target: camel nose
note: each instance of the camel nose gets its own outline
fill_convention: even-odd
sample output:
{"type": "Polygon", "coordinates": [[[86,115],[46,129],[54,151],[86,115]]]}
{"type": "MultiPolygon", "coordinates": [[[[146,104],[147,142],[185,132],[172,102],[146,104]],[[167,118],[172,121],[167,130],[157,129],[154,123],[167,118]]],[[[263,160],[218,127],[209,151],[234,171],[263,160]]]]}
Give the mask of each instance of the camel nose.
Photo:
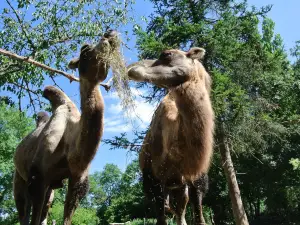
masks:
{"type": "Polygon", "coordinates": [[[114,30],[110,29],[109,30],[105,32],[104,37],[107,38],[111,38],[117,36],[118,32],[114,30]]]}

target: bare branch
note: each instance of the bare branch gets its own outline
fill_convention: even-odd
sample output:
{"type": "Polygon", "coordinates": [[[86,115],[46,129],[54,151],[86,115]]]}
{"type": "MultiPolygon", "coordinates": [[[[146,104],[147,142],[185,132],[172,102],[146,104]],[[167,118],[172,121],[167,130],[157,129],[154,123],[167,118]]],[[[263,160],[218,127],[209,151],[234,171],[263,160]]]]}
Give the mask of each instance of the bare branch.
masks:
{"type": "Polygon", "coordinates": [[[110,85],[113,79],[114,78],[110,78],[106,83],[101,83],[100,85],[105,88],[106,91],[108,92],[110,90],[111,86],[112,85],[110,85]]]}
{"type": "Polygon", "coordinates": [[[30,58],[31,57],[24,57],[11,52],[0,48],[0,54],[7,56],[11,58],[13,58],[17,60],[25,62],[30,63],[41,68],[49,71],[55,73],[60,74],[64,76],[70,80],[70,82],[75,81],[79,82],[79,78],[76,77],[72,75],[67,73],[60,70],[55,69],[48,66],[30,58]]]}
{"type": "MultiPolygon", "coordinates": [[[[60,70],[55,69],[37,61],[32,59],[33,58],[21,56],[6,50],[0,48],[0,54],[4,55],[17,60],[29,63],[46,70],[51,71],[49,72],[60,74],[64,76],[70,80],[70,82],[75,81],[79,82],[79,78],[76,77],[71,74],[65,72],[60,70]]],[[[107,92],[109,91],[111,87],[110,83],[112,82],[112,78],[110,78],[107,83],[100,83],[101,86],[104,87],[107,92]]],[[[51,78],[54,82],[56,84],[52,76],[50,76],[51,78]]],[[[15,83],[14,85],[16,85],[15,83]]]]}

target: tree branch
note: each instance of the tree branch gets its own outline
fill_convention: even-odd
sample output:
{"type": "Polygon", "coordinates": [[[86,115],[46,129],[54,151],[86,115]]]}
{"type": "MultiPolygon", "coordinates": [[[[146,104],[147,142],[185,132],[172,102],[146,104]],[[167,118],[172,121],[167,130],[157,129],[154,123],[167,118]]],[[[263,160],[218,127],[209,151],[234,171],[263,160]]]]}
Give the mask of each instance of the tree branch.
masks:
{"type": "Polygon", "coordinates": [[[38,91],[35,91],[31,89],[17,83],[13,82],[8,82],[9,84],[14,85],[21,89],[28,91],[26,92],[31,92],[32,94],[39,95],[38,91]]]}
{"type": "Polygon", "coordinates": [[[64,76],[70,80],[70,82],[75,81],[79,81],[79,78],[76,77],[72,75],[67,73],[50,67],[37,61],[32,59],[29,57],[24,57],[11,52],[0,48],[0,54],[4,55],[17,60],[25,62],[30,63],[36,66],[54,73],[60,74],[64,76]]]}
{"type": "MultiPolygon", "coordinates": [[[[19,111],[22,112],[22,107],[21,103],[22,93],[23,88],[21,87],[18,93],[18,101],[19,105],[18,103],[19,107],[19,111]]],[[[23,86],[24,79],[22,77],[21,86],[23,86]]]]}
{"type": "Polygon", "coordinates": [[[15,15],[16,16],[18,21],[25,36],[33,50],[34,51],[33,54],[34,55],[35,50],[36,52],[36,47],[32,41],[29,37],[29,35],[28,35],[23,23],[23,21],[20,17],[17,11],[14,9],[9,0],[6,0],[7,3],[13,11],[15,15]]]}
{"type": "Polygon", "coordinates": [[[300,119],[298,117],[298,119],[283,121],[282,120],[281,124],[286,125],[290,125],[299,124],[300,123],[300,119]]]}
{"type": "MultiPolygon", "coordinates": [[[[29,98],[30,100],[30,104],[32,105],[35,115],[37,112],[35,106],[34,101],[32,97],[31,92],[28,92],[29,98]]],[[[25,81],[26,86],[28,90],[30,89],[29,86],[28,82],[25,81]]]]}
{"type": "MultiPolygon", "coordinates": [[[[11,52],[0,48],[0,54],[4,55],[9,57],[20,61],[29,63],[46,70],[50,71],[50,72],[59,74],[64,76],[70,80],[70,82],[75,81],[79,82],[79,78],[76,77],[71,74],[65,72],[60,70],[55,69],[37,61],[29,57],[24,57],[11,52]]],[[[107,83],[100,83],[101,86],[104,87],[107,92],[109,91],[111,86],[110,84],[112,80],[112,79],[113,78],[109,79],[107,83]]]]}
{"type": "Polygon", "coordinates": [[[108,92],[109,91],[111,87],[111,83],[113,79],[114,78],[110,78],[106,83],[101,83],[100,85],[105,88],[106,91],[108,92]]]}

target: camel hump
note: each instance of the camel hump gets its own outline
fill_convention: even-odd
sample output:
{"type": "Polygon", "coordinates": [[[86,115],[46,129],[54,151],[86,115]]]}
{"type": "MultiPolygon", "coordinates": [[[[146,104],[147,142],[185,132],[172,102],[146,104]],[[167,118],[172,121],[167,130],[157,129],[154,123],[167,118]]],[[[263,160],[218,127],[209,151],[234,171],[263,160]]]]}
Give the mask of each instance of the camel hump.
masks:
{"type": "Polygon", "coordinates": [[[62,91],[59,89],[53,86],[46,86],[44,89],[43,93],[43,97],[50,101],[51,105],[58,105],[65,104],[65,103],[70,101],[69,97],[62,91]]]}

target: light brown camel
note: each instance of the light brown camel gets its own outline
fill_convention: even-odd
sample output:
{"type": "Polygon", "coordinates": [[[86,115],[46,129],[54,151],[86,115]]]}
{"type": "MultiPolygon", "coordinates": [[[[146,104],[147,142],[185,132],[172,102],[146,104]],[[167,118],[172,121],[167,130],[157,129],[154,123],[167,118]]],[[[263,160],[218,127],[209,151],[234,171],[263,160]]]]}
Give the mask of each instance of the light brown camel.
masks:
{"type": "Polygon", "coordinates": [[[176,50],[167,50],[162,52],[158,60],[146,60],[130,65],[128,73],[130,79],[140,82],[149,82],[160,87],[168,88],[168,93],[163,99],[154,115],[148,132],[145,137],[142,149],[139,157],[140,165],[143,175],[143,183],[145,194],[155,201],[157,212],[157,225],[166,225],[165,210],[164,204],[170,202],[171,211],[175,212],[177,225],[185,225],[185,211],[186,205],[189,199],[193,207],[194,213],[194,223],[197,225],[205,223],[202,213],[202,198],[207,188],[208,179],[207,174],[210,164],[213,148],[214,115],[211,104],[210,97],[210,88],[211,82],[210,77],[203,66],[198,60],[204,56],[205,50],[201,48],[192,48],[187,52],[176,50]]]}
{"type": "Polygon", "coordinates": [[[64,225],[70,225],[73,214],[79,202],[86,194],[88,190],[88,172],[90,164],[97,151],[103,131],[103,126],[104,102],[99,87],[99,83],[106,79],[109,66],[101,56],[104,51],[107,57],[112,50],[109,46],[114,46],[117,32],[111,31],[104,35],[104,36],[96,46],[84,45],[81,49],[80,58],[70,61],[69,68],[79,68],[80,84],[81,106],[81,115],[75,105],[63,92],[56,88],[51,86],[46,87],[42,95],[50,101],[52,108],[52,115],[50,119],[42,113],[38,115],[37,124],[36,129],[23,140],[17,148],[14,159],[16,169],[14,179],[14,195],[21,225],[29,224],[31,207],[32,205],[32,210],[31,225],[35,225],[46,224],[48,209],[53,197],[53,190],[62,187],[62,181],[68,177],[68,191],[65,202],[64,211],[64,225]]]}

